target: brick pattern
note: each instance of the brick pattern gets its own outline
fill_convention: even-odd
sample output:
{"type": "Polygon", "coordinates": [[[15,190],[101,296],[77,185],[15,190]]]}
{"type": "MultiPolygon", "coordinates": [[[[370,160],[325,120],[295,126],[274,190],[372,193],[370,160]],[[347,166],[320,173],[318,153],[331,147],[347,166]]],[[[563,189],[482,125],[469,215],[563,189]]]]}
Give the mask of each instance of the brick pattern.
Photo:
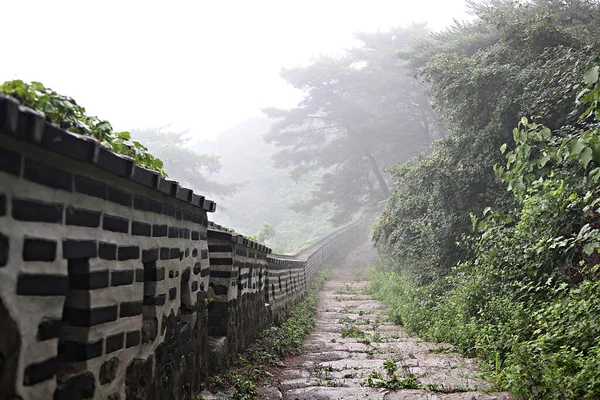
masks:
{"type": "MultiPolygon", "coordinates": [[[[123,369],[136,357],[152,355],[165,339],[164,324],[168,316],[185,314],[187,321],[207,327],[207,313],[205,302],[209,276],[206,211],[176,199],[124,184],[118,179],[110,179],[92,169],[81,169],[73,161],[50,158],[34,159],[30,147],[0,136],[0,157],[7,155],[0,164],[0,301],[7,305],[13,315],[31,321],[33,327],[21,331],[21,358],[25,362],[18,365],[20,380],[12,383],[13,390],[23,398],[37,399],[51,397],[76,398],[81,372],[87,371],[93,379],[86,389],[92,398],[107,398],[117,392],[124,399],[125,387],[120,379],[105,379],[101,385],[99,378],[102,367],[109,359],[117,359],[109,366],[121,365],[123,369]]],[[[190,364],[190,371],[198,366],[190,364]]]]}

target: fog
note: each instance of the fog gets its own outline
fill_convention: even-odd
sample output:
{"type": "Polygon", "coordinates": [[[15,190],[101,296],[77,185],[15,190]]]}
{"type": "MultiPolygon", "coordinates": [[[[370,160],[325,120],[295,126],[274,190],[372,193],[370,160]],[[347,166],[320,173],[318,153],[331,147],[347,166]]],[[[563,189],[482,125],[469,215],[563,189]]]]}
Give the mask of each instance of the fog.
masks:
{"type": "Polygon", "coordinates": [[[455,21],[470,18],[463,0],[385,1],[270,1],[198,2],[110,1],[96,2],[64,1],[52,2],[27,0],[2,4],[5,56],[0,64],[0,81],[38,81],[62,95],[72,96],[91,115],[110,121],[115,131],[127,131],[149,149],[150,161],[133,148],[120,151],[150,169],[161,170],[160,164],[152,162],[152,155],[164,162],[164,174],[218,202],[213,220],[249,236],[254,235],[279,251],[291,251],[330,231],[332,227],[349,221],[365,210],[372,210],[388,196],[394,183],[386,168],[413,158],[443,134],[423,88],[414,80],[415,69],[408,68],[397,56],[397,52],[407,50],[413,41],[426,39],[428,31],[440,31],[455,21]]]}
{"type": "Polygon", "coordinates": [[[409,23],[427,21],[432,29],[439,29],[452,22],[452,18],[466,19],[464,0],[382,1],[313,0],[303,1],[231,1],[227,2],[187,1],[165,2],[147,1],[71,1],[19,0],[1,2],[0,7],[3,30],[3,56],[0,65],[0,81],[18,79],[39,81],[59,92],[72,96],[87,108],[88,113],[109,120],[117,130],[170,125],[174,130],[187,130],[195,140],[211,138],[249,117],[260,115],[262,107],[292,107],[301,99],[301,93],[287,85],[278,75],[281,68],[304,65],[317,55],[337,53],[354,44],[353,32],[371,32],[409,23]]]}

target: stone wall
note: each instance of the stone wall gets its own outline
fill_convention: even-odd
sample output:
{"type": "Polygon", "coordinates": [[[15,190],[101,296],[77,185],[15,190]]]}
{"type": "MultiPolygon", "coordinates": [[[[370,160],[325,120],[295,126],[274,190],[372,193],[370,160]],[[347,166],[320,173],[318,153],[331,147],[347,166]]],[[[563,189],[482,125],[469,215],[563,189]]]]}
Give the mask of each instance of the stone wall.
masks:
{"type": "Polygon", "coordinates": [[[47,123],[40,115],[22,107],[11,98],[0,96],[0,399],[174,399],[193,399],[207,375],[227,367],[234,355],[252,342],[263,328],[280,320],[305,293],[308,282],[333,253],[345,250],[360,233],[360,222],[341,229],[295,255],[275,255],[270,249],[208,221],[207,213],[215,211],[216,203],[134,164],[132,160],[109,152],[92,139],[72,134],[47,123]]]}

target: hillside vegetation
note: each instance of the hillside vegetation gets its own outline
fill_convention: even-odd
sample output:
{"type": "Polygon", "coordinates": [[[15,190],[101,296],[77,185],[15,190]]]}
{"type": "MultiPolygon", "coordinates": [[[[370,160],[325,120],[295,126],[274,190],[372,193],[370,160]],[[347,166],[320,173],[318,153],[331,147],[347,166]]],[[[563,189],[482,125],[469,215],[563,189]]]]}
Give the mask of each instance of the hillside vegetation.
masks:
{"type": "Polygon", "coordinates": [[[600,10],[598,2],[541,0],[528,2],[498,1],[470,5],[476,19],[417,42],[399,56],[413,67],[424,84],[428,85],[434,106],[449,135],[433,144],[431,152],[411,162],[390,168],[396,184],[375,227],[374,240],[384,258],[374,285],[379,297],[391,305],[394,316],[411,330],[428,339],[450,342],[463,352],[481,358],[498,387],[509,390],[520,399],[596,399],[600,397],[600,290],[599,275],[600,213],[600,88],[598,80],[600,10]]]}

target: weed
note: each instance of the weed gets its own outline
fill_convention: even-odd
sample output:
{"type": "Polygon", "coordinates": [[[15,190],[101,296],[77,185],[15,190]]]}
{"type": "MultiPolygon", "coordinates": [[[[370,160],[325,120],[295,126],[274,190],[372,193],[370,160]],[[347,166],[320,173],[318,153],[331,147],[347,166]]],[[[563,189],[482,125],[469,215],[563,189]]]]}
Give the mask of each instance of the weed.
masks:
{"type": "Polygon", "coordinates": [[[342,329],[340,333],[343,338],[349,337],[358,338],[362,338],[366,337],[366,333],[362,330],[358,328],[355,326],[351,325],[346,327],[342,329]]]}
{"type": "Polygon", "coordinates": [[[396,363],[393,359],[389,359],[384,362],[383,367],[386,372],[387,376],[384,378],[380,372],[376,371],[371,372],[364,383],[365,386],[373,387],[395,389],[421,389],[424,387],[418,381],[415,375],[411,373],[409,373],[403,376],[397,374],[398,368],[396,363]]]}

